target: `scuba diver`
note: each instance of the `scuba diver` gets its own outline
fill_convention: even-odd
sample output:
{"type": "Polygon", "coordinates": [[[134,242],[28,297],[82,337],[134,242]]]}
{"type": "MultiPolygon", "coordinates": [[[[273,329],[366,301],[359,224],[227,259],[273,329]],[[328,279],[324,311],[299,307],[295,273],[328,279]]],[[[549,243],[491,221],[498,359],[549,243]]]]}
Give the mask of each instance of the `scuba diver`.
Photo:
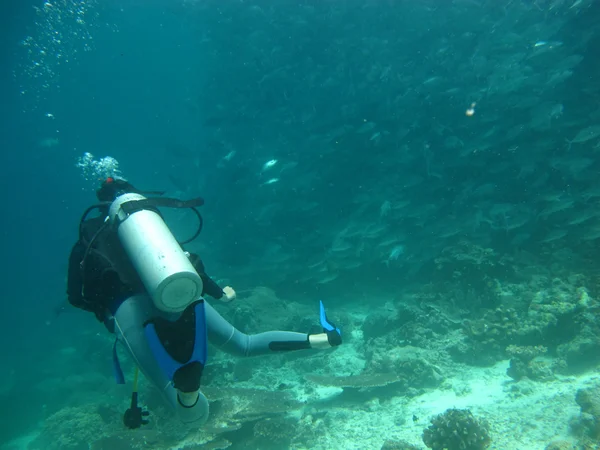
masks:
{"type": "Polygon", "coordinates": [[[137,405],[137,373],[138,369],[155,385],[184,423],[201,424],[208,420],[209,402],[200,390],[201,375],[207,361],[207,342],[225,351],[242,356],[250,356],[282,351],[330,348],[342,344],[341,331],[327,319],[322,302],[320,302],[320,321],[324,333],[311,334],[283,331],[274,331],[251,335],[240,332],[205,301],[205,295],[228,302],[236,298],[235,290],[228,286],[222,288],[206,274],[205,268],[198,254],[186,252],[183,246],[196,238],[202,229],[202,217],[196,208],[204,203],[201,197],[186,201],[162,197],[162,192],[140,191],[124,179],[108,177],[96,192],[99,203],[87,208],[80,221],[79,238],[70,253],[67,286],[68,301],[74,306],[93,313],[116,337],[112,355],[117,383],[125,383],[117,355],[117,343],[122,344],[137,366],[131,404],[124,417],[125,426],[135,428],[149,422],[144,418],[149,414],[137,405]],[[198,229],[192,238],[180,243],[174,237],[160,215],[159,207],[190,208],[199,220],[198,229]],[[94,210],[99,213],[94,217],[88,218],[94,210]]]}

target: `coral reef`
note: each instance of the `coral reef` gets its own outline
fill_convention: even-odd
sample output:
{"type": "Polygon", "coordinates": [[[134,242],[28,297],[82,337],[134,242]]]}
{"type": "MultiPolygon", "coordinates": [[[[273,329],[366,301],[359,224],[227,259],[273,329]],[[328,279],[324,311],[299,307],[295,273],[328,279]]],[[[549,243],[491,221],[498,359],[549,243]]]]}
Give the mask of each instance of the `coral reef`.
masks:
{"type": "Polygon", "coordinates": [[[361,373],[357,375],[343,376],[339,377],[315,374],[304,376],[307,380],[321,385],[353,389],[365,390],[386,387],[393,388],[395,393],[402,393],[410,395],[417,395],[422,389],[435,387],[441,384],[444,378],[440,369],[426,360],[424,350],[409,346],[405,347],[395,347],[391,349],[373,349],[370,353],[368,367],[361,373]]]}
{"type": "Polygon", "coordinates": [[[76,408],[74,407],[67,407],[60,410],[49,417],[45,420],[43,429],[39,436],[28,446],[29,450],[75,450],[81,448],[82,443],[87,442],[92,442],[101,436],[106,426],[101,417],[93,406],[76,408]]]}
{"type": "Polygon", "coordinates": [[[507,371],[507,375],[517,381],[525,377],[535,380],[543,381],[553,379],[552,369],[546,361],[536,360],[536,358],[547,353],[548,349],[543,346],[518,346],[512,345],[506,348],[506,354],[510,357],[510,365],[507,371]]]}
{"type": "Polygon", "coordinates": [[[185,447],[180,447],[181,450],[224,450],[231,447],[233,443],[225,439],[221,438],[210,442],[201,444],[197,444],[185,445],[185,447]]]}
{"type": "Polygon", "coordinates": [[[432,424],[423,431],[423,441],[427,447],[436,450],[482,450],[488,448],[491,442],[489,431],[489,427],[485,421],[475,418],[468,409],[463,410],[459,409],[448,409],[448,410],[432,419],[432,424]]]}
{"type": "Polygon", "coordinates": [[[374,312],[367,316],[362,325],[363,339],[368,340],[384,336],[412,321],[418,316],[418,312],[416,308],[412,308],[404,304],[398,304],[395,308],[391,306],[385,310],[374,312]]]}
{"type": "Polygon", "coordinates": [[[365,389],[381,387],[400,382],[399,377],[394,374],[370,374],[366,373],[364,374],[345,376],[333,376],[313,375],[315,374],[305,376],[305,380],[321,385],[326,386],[346,388],[365,389]]]}
{"type": "Polygon", "coordinates": [[[368,353],[369,360],[367,370],[370,373],[374,373],[395,374],[401,382],[405,389],[415,389],[437,387],[443,380],[442,371],[428,360],[429,353],[422,349],[411,346],[397,347],[382,349],[377,347],[368,353]]]}
{"type": "Polygon", "coordinates": [[[420,450],[420,448],[405,441],[396,441],[389,440],[385,441],[381,448],[381,450],[420,450]]]}
{"type": "Polygon", "coordinates": [[[518,340],[517,335],[521,329],[522,317],[512,308],[503,308],[499,307],[484,313],[482,318],[474,320],[464,320],[463,325],[463,330],[467,339],[465,343],[459,343],[448,349],[456,360],[476,365],[490,365],[503,358],[505,348],[518,340]]]}
{"type": "Polygon", "coordinates": [[[572,329],[569,333],[570,336],[574,336],[570,341],[559,344],[557,348],[557,355],[565,361],[567,368],[571,371],[579,371],[584,370],[596,364],[600,361],[600,326],[597,319],[597,313],[600,305],[595,299],[591,298],[587,290],[580,286],[571,297],[571,302],[575,302],[574,312],[573,316],[567,323],[572,329]]]}
{"type": "Polygon", "coordinates": [[[577,450],[577,445],[567,441],[556,441],[547,445],[544,450],[577,450]]]}
{"type": "Polygon", "coordinates": [[[326,413],[316,413],[314,414],[307,414],[301,417],[296,426],[297,431],[293,443],[297,443],[300,444],[296,447],[293,445],[289,447],[293,448],[313,448],[321,445],[321,436],[327,435],[329,432],[328,428],[329,424],[325,422],[326,413]]]}
{"type": "Polygon", "coordinates": [[[401,296],[394,304],[387,302],[384,308],[385,312],[369,314],[361,327],[367,352],[371,349],[393,348],[403,344],[424,349],[442,350],[439,344],[443,337],[455,330],[460,330],[464,315],[469,314],[467,310],[459,308],[454,304],[444,299],[434,302],[435,297],[427,293],[421,295],[415,293],[401,296]]]}
{"type": "Polygon", "coordinates": [[[468,241],[464,240],[455,245],[445,247],[434,261],[436,271],[434,275],[447,284],[449,280],[458,287],[457,291],[462,292],[463,296],[457,296],[457,301],[461,297],[469,302],[461,302],[467,308],[484,307],[495,307],[501,300],[497,287],[498,279],[506,279],[514,276],[514,262],[509,256],[499,255],[490,248],[485,248],[468,241]],[[478,304],[472,304],[473,297],[477,300],[478,304]],[[468,295],[472,293],[476,295],[468,295]]]}
{"type": "MultiPolygon", "coordinates": [[[[525,347],[545,346],[550,354],[555,354],[565,361],[566,371],[575,371],[585,369],[600,361],[600,329],[596,321],[594,312],[599,308],[598,302],[590,297],[586,289],[573,283],[581,284],[583,280],[577,278],[568,282],[554,277],[555,279],[532,282],[526,311],[500,307],[487,311],[478,319],[463,321],[465,340],[452,346],[449,350],[455,360],[476,365],[489,365],[508,356],[506,349],[512,346],[525,347]],[[541,289],[539,285],[547,286],[541,289]]],[[[550,369],[537,361],[533,361],[531,369],[535,371],[538,377],[547,378],[550,374],[550,369]]],[[[515,369],[513,373],[518,374],[522,369],[515,369]]]]}
{"type": "MultiPolygon", "coordinates": [[[[95,450],[129,448],[150,448],[161,450],[177,444],[186,448],[240,448],[242,441],[254,448],[292,448],[319,443],[319,436],[344,417],[315,407],[315,411],[307,415],[305,405],[287,392],[302,381],[300,373],[313,372],[304,378],[312,383],[298,388],[305,397],[335,393],[337,403],[351,403],[357,411],[367,412],[382,409],[389,398],[401,395],[411,397],[441,385],[445,378],[451,379],[453,365],[448,352],[456,359],[478,364],[490,364],[507,357],[511,360],[507,374],[520,383],[510,383],[513,397],[529,395],[535,383],[527,380],[545,381],[554,377],[558,361],[570,369],[587,364],[598,344],[595,314],[598,304],[581,286],[582,279],[565,281],[540,277],[519,293],[522,297],[515,308],[503,306],[478,312],[462,310],[441,295],[424,300],[417,297],[414,304],[399,302],[386,304],[386,313],[371,314],[355,333],[365,338],[353,344],[351,352],[344,346],[334,354],[322,352],[311,355],[277,355],[269,363],[286,365],[282,373],[273,373],[248,360],[234,360],[228,355],[217,355],[206,370],[203,389],[211,404],[211,418],[203,430],[185,431],[175,418],[144,389],[144,403],[152,410],[151,423],[139,433],[124,433],[121,421],[122,407],[107,405],[90,409],[86,406],[59,411],[57,417],[49,417],[43,433],[31,446],[31,450],[78,450],[84,444],[95,450]],[[342,388],[323,390],[314,384],[342,388]],[[297,411],[300,421],[290,419],[297,411]],[[468,313],[477,318],[463,320],[468,313]],[[347,376],[330,376],[336,372],[347,376]],[[557,354],[561,359],[550,362],[557,354]]],[[[423,432],[423,440],[429,448],[461,448],[479,450],[487,447],[490,441],[487,425],[473,417],[468,410],[450,410],[432,420],[432,425],[423,432]]],[[[583,442],[593,442],[600,434],[596,409],[590,407],[589,394],[579,394],[582,416],[571,424],[583,442]]],[[[262,313],[264,305],[255,309],[244,304],[230,311],[245,328],[284,328],[272,314],[262,313]]],[[[301,319],[299,314],[290,314],[270,290],[258,289],[251,297],[295,321],[293,328],[309,328],[311,320],[301,319]]],[[[401,441],[387,441],[382,448],[413,450],[418,447],[401,441]]]]}
{"type": "Polygon", "coordinates": [[[202,389],[212,404],[216,403],[226,407],[219,408],[218,412],[213,415],[214,420],[223,423],[232,424],[238,422],[243,422],[285,413],[301,408],[302,404],[290,396],[289,393],[282,391],[271,391],[267,390],[217,387],[206,387],[202,389]]]}
{"type": "Polygon", "coordinates": [[[121,408],[109,405],[97,406],[91,405],[64,408],[46,419],[42,433],[29,445],[29,450],[100,450],[145,449],[161,450],[168,449],[185,441],[185,448],[204,448],[221,449],[228,448],[241,432],[246,441],[249,434],[257,444],[256,448],[264,448],[264,442],[279,442],[284,449],[295,433],[294,424],[285,418],[285,414],[300,408],[302,404],[294,400],[286,392],[230,388],[218,388],[204,387],[204,391],[211,402],[211,416],[208,423],[201,429],[190,429],[179,421],[158,399],[153,390],[149,390],[144,397],[148,397],[148,405],[152,405],[151,423],[138,430],[131,431],[123,428],[121,408]],[[287,430],[283,435],[281,429],[287,430]]]}
{"type": "Polygon", "coordinates": [[[159,448],[167,445],[169,440],[159,436],[156,430],[150,429],[143,429],[135,433],[131,433],[123,427],[121,420],[121,414],[106,414],[114,409],[106,406],[101,409],[94,405],[87,405],[79,407],[67,407],[60,410],[46,419],[41,434],[29,445],[28,450],[77,450],[81,449],[106,450],[159,448]]]}
{"type": "Polygon", "coordinates": [[[570,425],[573,431],[581,440],[582,444],[597,443],[600,438],[600,385],[592,387],[581,389],[577,391],[575,400],[580,407],[580,416],[572,420],[570,425]]]}
{"type": "Polygon", "coordinates": [[[272,417],[263,419],[253,424],[252,431],[252,438],[246,440],[245,445],[249,448],[289,448],[290,443],[296,434],[296,428],[297,420],[283,417],[272,417]]]}

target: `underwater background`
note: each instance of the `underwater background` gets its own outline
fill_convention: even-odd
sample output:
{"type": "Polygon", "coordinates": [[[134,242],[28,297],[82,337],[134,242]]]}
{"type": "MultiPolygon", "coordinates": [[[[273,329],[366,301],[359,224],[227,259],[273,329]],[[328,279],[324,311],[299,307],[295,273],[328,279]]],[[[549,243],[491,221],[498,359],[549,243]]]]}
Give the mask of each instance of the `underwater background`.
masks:
{"type": "MultiPolygon", "coordinates": [[[[309,1],[125,0],[7,1],[1,16],[0,129],[3,199],[0,406],[0,442],[3,450],[78,449],[596,449],[600,438],[600,208],[600,2],[596,0],[335,0],[309,1]],[[121,416],[129,404],[133,366],[123,364],[129,385],[117,386],[112,376],[112,337],[93,316],[65,304],[67,262],[80,217],[103,177],[120,174],[141,189],[165,190],[170,197],[204,197],[204,233],[188,248],[201,254],[210,276],[237,289],[238,299],[229,305],[211,303],[237,327],[248,334],[277,329],[318,333],[318,301],[325,301],[330,319],[341,328],[344,344],[334,350],[238,359],[213,350],[202,380],[211,405],[211,419],[204,429],[190,430],[177,423],[148,383],[140,383],[140,401],[151,411],[150,424],[135,432],[124,428],[121,416]]],[[[193,214],[166,212],[167,222],[178,237],[194,232],[193,214]]]]}

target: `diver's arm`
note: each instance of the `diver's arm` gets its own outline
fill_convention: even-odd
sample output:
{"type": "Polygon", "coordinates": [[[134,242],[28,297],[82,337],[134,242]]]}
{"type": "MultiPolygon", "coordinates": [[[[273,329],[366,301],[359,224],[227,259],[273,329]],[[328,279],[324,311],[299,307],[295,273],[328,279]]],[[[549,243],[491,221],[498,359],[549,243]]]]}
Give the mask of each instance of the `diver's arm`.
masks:
{"type": "Polygon", "coordinates": [[[189,259],[193,266],[196,271],[202,280],[203,284],[203,289],[202,296],[207,295],[216,299],[221,300],[227,300],[222,298],[225,294],[224,290],[211,278],[206,274],[205,267],[201,259],[198,254],[194,253],[189,253],[189,259]]]}
{"type": "Polygon", "coordinates": [[[236,292],[229,286],[222,288],[211,278],[206,273],[204,265],[198,254],[190,253],[189,256],[190,261],[201,278],[203,283],[203,289],[202,296],[207,295],[224,302],[230,302],[236,298],[236,292]]]}
{"type": "Polygon", "coordinates": [[[207,275],[203,272],[198,272],[198,273],[202,280],[203,284],[203,290],[202,295],[208,295],[216,299],[222,299],[224,293],[222,288],[213,280],[207,275]]]}
{"type": "Polygon", "coordinates": [[[315,348],[322,348],[319,346],[312,347],[311,343],[316,343],[314,337],[322,335],[309,335],[304,333],[300,333],[284,331],[274,331],[251,335],[244,334],[238,330],[220,315],[212,306],[205,302],[206,320],[207,324],[209,341],[217,347],[229,353],[244,356],[251,356],[265,354],[274,352],[315,348]]]}

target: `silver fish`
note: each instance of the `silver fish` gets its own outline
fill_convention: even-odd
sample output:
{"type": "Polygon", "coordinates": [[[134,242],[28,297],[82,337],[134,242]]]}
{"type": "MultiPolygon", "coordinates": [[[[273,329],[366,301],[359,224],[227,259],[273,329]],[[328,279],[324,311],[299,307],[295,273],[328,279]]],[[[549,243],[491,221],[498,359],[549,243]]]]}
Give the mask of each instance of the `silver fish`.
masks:
{"type": "Polygon", "coordinates": [[[600,125],[593,125],[579,131],[575,137],[571,140],[567,140],[569,145],[569,149],[571,148],[571,144],[576,143],[583,143],[600,136],[600,125]]]}

